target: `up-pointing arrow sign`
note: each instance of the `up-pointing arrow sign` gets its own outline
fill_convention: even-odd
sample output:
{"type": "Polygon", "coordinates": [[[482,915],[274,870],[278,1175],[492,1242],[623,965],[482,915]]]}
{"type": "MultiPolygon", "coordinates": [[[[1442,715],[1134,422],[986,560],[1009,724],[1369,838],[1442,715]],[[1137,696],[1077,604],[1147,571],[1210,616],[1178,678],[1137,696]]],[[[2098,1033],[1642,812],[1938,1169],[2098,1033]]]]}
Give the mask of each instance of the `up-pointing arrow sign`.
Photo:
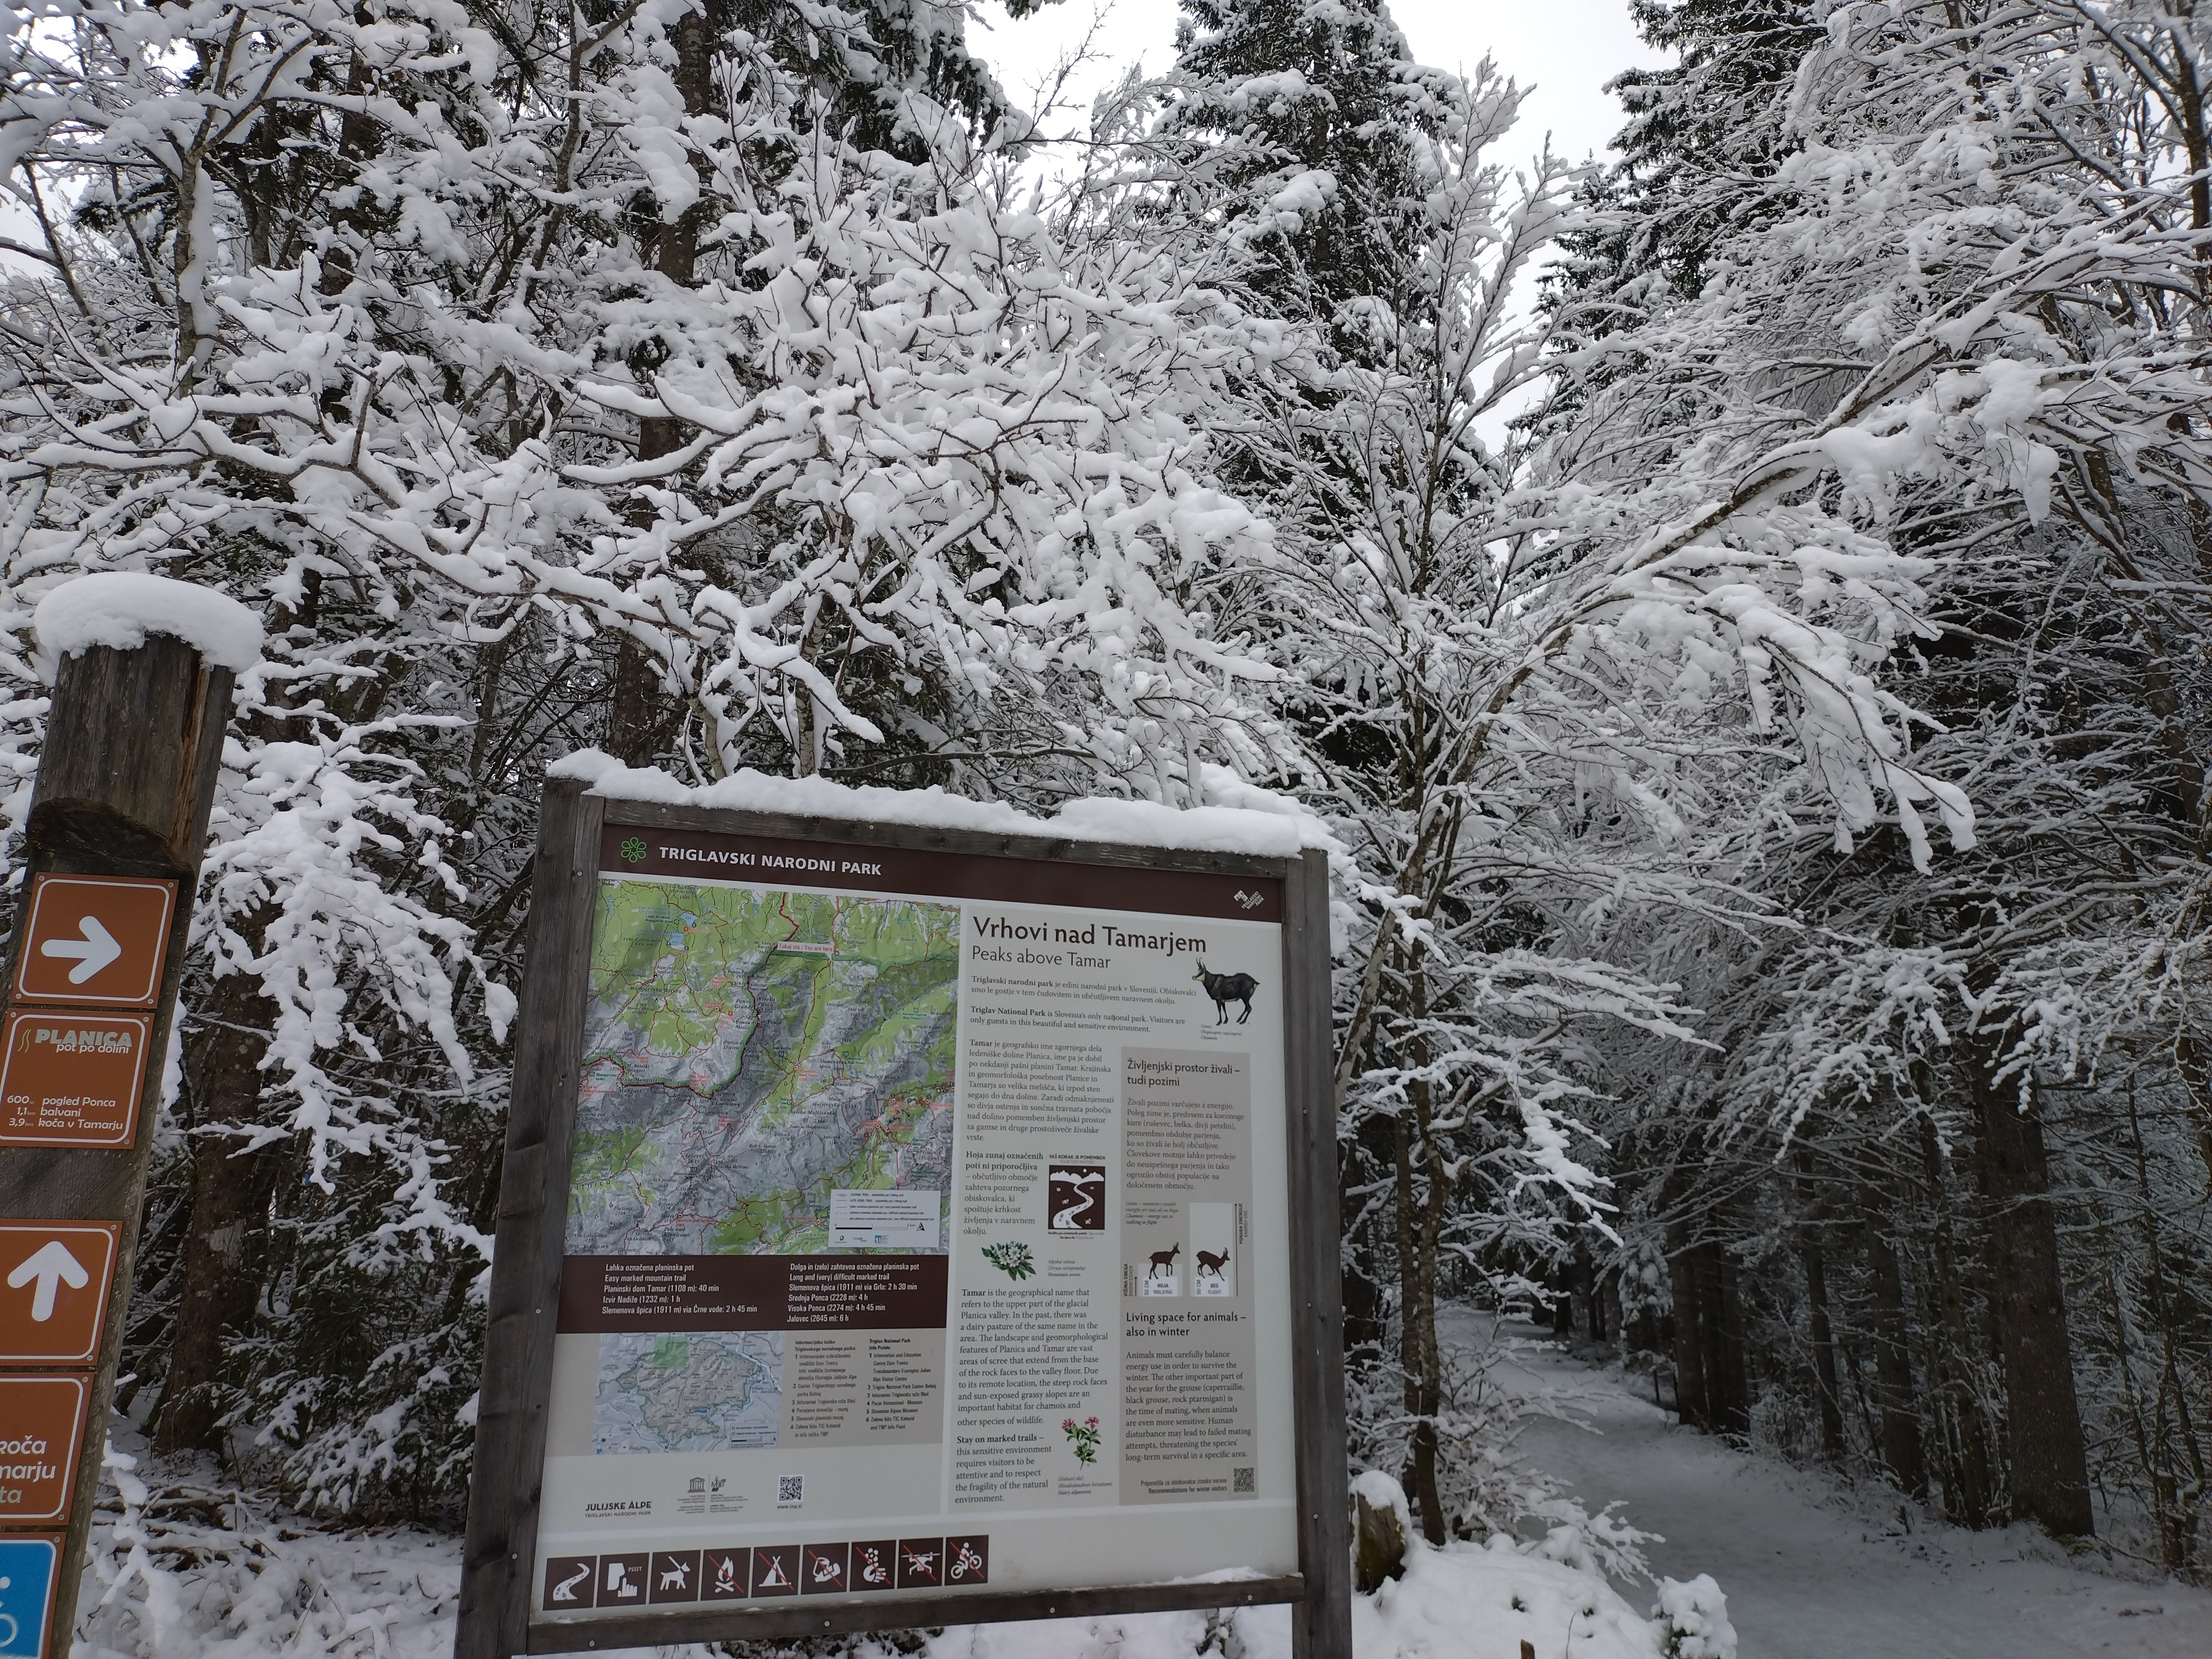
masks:
{"type": "Polygon", "coordinates": [[[43,1323],[51,1318],[54,1310],[58,1284],[65,1282],[71,1289],[82,1289],[90,1282],[88,1270],[59,1239],[50,1239],[9,1273],[6,1283],[14,1289],[35,1282],[31,1314],[33,1321],[43,1323]]]}
{"type": "Polygon", "coordinates": [[[41,942],[41,953],[48,957],[78,958],[76,966],[69,970],[67,977],[71,984],[82,984],[120,957],[123,949],[95,915],[87,915],[79,918],[80,939],[49,939],[41,942]]]}
{"type": "Polygon", "coordinates": [[[18,1366],[88,1365],[97,1362],[104,1314],[108,1302],[118,1232],[116,1224],[60,1220],[0,1222],[0,1268],[6,1269],[0,1287],[0,1370],[18,1366]]]}

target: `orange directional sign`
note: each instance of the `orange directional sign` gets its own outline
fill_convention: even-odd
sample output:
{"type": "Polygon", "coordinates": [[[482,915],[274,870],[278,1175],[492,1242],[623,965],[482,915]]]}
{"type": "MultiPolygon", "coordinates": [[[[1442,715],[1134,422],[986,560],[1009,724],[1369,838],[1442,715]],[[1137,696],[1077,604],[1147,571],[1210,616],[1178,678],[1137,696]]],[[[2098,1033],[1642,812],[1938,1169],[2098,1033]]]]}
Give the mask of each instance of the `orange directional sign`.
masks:
{"type": "Polygon", "coordinates": [[[65,1517],[73,1486],[91,1379],[87,1374],[0,1376],[0,1525],[61,1521],[65,1517]]]}
{"type": "Polygon", "coordinates": [[[174,897],[173,884],[163,881],[79,876],[36,876],[29,905],[27,935],[18,961],[15,994],[16,1000],[89,1006],[152,1007],[158,997],[174,897]]]}
{"type": "Polygon", "coordinates": [[[0,1368],[28,1365],[93,1365],[98,1361],[102,1327],[117,1250],[118,1224],[69,1221],[0,1222],[0,1368]]]}
{"type": "Polygon", "coordinates": [[[35,1009],[9,1012],[0,1027],[0,1144],[126,1148],[134,1143],[152,1026],[150,1015],[35,1009]]]}

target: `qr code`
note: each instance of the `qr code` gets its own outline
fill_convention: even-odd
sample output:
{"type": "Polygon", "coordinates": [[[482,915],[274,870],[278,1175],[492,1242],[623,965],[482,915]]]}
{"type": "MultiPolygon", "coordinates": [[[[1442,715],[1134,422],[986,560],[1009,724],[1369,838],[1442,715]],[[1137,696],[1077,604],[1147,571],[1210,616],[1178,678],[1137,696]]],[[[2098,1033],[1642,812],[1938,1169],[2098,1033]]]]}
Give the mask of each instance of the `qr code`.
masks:
{"type": "Polygon", "coordinates": [[[1255,1469],[1252,1467],[1232,1467],[1232,1493],[1252,1493],[1255,1492],[1255,1469]]]}
{"type": "Polygon", "coordinates": [[[805,1478],[802,1474],[778,1475],[776,1484],[776,1501],[779,1506],[797,1505],[803,1503],[805,1478]]]}

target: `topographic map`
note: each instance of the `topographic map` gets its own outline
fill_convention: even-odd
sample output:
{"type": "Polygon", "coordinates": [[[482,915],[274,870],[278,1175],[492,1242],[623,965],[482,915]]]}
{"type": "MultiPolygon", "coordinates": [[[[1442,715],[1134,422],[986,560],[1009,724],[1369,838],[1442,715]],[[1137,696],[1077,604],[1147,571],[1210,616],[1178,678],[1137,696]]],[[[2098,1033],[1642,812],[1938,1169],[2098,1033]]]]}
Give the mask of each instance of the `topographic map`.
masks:
{"type": "Polygon", "coordinates": [[[779,1437],[783,1335],[779,1331],[706,1334],[608,1334],[600,1339],[599,1382],[592,1418],[592,1451],[603,1455],[775,1447],[779,1437]]]}
{"type": "MultiPolygon", "coordinates": [[[[902,900],[607,878],[599,890],[566,1249],[569,1255],[811,1254],[829,1245],[830,1194],[835,1190],[904,1188],[944,1194],[950,1188],[959,910],[952,906],[902,900]]],[[[950,1221],[940,1202],[939,1249],[950,1221]]]]}

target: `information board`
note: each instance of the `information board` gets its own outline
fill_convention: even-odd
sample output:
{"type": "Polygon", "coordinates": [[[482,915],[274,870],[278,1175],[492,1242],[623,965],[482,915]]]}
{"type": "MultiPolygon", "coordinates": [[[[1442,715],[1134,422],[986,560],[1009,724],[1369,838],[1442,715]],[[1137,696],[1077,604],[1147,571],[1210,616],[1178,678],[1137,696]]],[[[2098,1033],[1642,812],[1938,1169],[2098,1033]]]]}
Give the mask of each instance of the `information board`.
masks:
{"type": "Polygon", "coordinates": [[[1012,842],[976,849],[948,835],[584,800],[574,803],[566,933],[535,921],[529,985],[565,1053],[541,1061],[548,1089],[542,1146],[507,1168],[542,1188],[535,1262],[517,1264],[503,1226],[495,1276],[532,1328],[490,1345],[459,1652],[517,1652],[1127,1607],[1316,1600],[1316,1540],[1341,1529],[1341,1449],[1313,1331],[1317,1249],[1311,1152],[1314,1066],[1298,1066],[1292,1018],[1326,1019],[1326,960],[1288,947],[1286,912],[1311,917],[1313,873],[1302,861],[1012,842]],[[1335,1526],[1319,1522],[1316,1459],[1334,1456],[1335,1526]]]}

